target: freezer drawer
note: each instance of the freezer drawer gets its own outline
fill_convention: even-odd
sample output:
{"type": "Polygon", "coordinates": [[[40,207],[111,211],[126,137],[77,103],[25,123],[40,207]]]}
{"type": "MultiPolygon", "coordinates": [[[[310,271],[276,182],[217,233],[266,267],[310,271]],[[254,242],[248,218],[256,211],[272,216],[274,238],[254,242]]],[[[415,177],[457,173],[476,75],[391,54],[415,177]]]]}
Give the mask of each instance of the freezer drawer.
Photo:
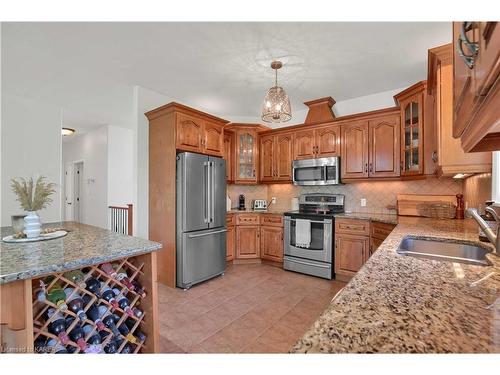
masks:
{"type": "Polygon", "coordinates": [[[207,230],[179,234],[177,246],[177,286],[183,288],[188,288],[195,284],[224,273],[226,266],[226,235],[227,229],[224,227],[207,230]]]}
{"type": "Polygon", "coordinates": [[[317,261],[286,256],[284,258],[283,269],[296,272],[315,276],[327,279],[332,279],[333,275],[332,263],[317,262],[317,261]]]}

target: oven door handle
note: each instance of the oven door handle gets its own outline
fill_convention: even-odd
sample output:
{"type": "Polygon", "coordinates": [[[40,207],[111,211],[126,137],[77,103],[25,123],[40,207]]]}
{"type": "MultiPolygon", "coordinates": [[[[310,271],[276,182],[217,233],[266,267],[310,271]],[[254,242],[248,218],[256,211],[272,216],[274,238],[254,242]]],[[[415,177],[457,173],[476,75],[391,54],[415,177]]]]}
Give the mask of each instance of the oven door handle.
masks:
{"type": "Polygon", "coordinates": [[[318,264],[315,264],[307,262],[301,261],[294,259],[286,258],[286,260],[300,264],[306,265],[309,266],[324,268],[330,269],[332,267],[330,266],[318,264]]]}
{"type": "MultiPolygon", "coordinates": [[[[311,224],[312,223],[318,223],[327,225],[331,225],[332,224],[332,220],[331,219],[327,219],[327,220],[320,221],[316,220],[309,220],[311,224]]],[[[296,221],[296,219],[285,217],[285,220],[288,221],[296,221]]],[[[307,220],[309,219],[305,219],[303,220],[307,220]]]]}

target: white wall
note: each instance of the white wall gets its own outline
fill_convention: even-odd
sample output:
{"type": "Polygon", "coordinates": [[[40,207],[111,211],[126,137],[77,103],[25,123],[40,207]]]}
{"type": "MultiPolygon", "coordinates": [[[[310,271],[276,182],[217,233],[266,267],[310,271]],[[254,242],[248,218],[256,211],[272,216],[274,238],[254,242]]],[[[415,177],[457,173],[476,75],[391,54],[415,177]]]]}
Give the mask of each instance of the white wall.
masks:
{"type": "Polygon", "coordinates": [[[52,222],[61,220],[61,124],[60,109],[31,99],[17,96],[2,92],[1,137],[1,221],[0,226],[11,226],[11,215],[24,213],[10,187],[10,179],[16,177],[28,177],[40,175],[46,176],[48,181],[57,183],[56,192],[52,197],[53,201],[46,209],[39,212],[43,222],[52,222]]]}
{"type": "Polygon", "coordinates": [[[83,179],[83,191],[80,196],[82,213],[81,211],[82,222],[86,224],[107,228],[108,226],[108,205],[107,201],[108,187],[108,164],[107,135],[107,126],[103,126],[76,137],[75,139],[63,142],[63,164],[82,161],[84,166],[83,179]]]}
{"type": "Polygon", "coordinates": [[[133,176],[133,152],[134,142],[133,137],[134,133],[132,129],[115,126],[108,126],[107,153],[108,171],[107,175],[108,183],[108,190],[107,195],[108,205],[123,206],[133,202],[133,187],[134,183],[133,176]]]}

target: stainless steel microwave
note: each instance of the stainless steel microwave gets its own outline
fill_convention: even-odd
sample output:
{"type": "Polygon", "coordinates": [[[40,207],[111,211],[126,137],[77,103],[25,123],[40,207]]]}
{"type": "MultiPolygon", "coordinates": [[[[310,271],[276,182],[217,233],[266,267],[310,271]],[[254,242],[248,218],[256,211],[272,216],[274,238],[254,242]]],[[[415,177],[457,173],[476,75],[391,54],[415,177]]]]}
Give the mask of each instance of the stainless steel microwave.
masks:
{"type": "Polygon", "coordinates": [[[340,184],[340,157],[326,157],[328,158],[323,158],[299,160],[295,160],[292,165],[293,169],[293,185],[333,185],[340,184]]]}

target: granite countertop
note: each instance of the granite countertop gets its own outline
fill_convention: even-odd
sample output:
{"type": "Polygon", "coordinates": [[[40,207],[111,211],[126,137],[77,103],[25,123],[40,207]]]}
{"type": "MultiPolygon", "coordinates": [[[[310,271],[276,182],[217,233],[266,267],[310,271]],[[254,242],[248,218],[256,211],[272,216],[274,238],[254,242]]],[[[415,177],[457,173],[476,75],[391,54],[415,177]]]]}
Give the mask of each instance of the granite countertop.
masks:
{"type": "MultiPolygon", "coordinates": [[[[10,243],[0,242],[0,285],[17,280],[28,279],[54,272],[58,272],[92,265],[125,257],[138,255],[155,251],[161,248],[161,244],[143,239],[115,233],[111,231],[93,226],[81,224],[74,222],[50,223],[42,227],[62,227],[70,231],[65,237],[51,240],[26,243],[10,243]]],[[[12,227],[1,227],[2,238],[13,233],[12,227]]]]}
{"type": "Polygon", "coordinates": [[[269,214],[282,215],[286,212],[291,210],[287,209],[269,209],[266,211],[252,210],[254,209],[239,210],[236,208],[234,208],[229,211],[226,212],[235,214],[240,213],[256,213],[269,214]]]}
{"type": "Polygon", "coordinates": [[[398,221],[398,215],[396,214],[369,213],[347,212],[340,214],[336,214],[335,217],[342,218],[359,219],[364,220],[368,220],[391,224],[397,225],[398,221]]]}
{"type": "MultiPolygon", "coordinates": [[[[451,240],[479,242],[477,224],[470,219],[462,220],[444,220],[424,218],[399,217],[399,223],[379,248],[306,333],[289,351],[296,353],[316,352],[331,353],[406,353],[410,352],[429,353],[481,353],[500,352],[500,258],[493,254],[488,254],[488,258],[494,265],[485,267],[397,255],[396,250],[404,236],[433,237],[451,240]]],[[[480,243],[486,246],[492,249],[491,245],[480,243]]]]}

